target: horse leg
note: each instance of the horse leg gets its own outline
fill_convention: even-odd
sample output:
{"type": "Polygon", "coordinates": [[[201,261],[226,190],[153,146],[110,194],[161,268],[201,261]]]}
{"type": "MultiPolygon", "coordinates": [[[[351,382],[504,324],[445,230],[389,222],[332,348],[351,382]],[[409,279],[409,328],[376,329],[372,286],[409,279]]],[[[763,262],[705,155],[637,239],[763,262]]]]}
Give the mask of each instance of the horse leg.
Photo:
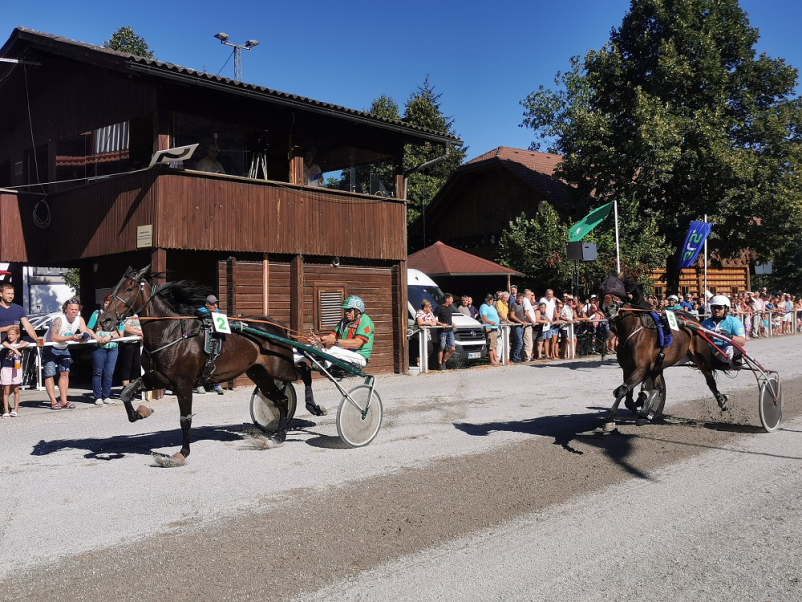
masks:
{"type": "Polygon", "coordinates": [[[620,403],[627,395],[631,395],[632,391],[638,384],[644,380],[646,369],[644,366],[639,366],[628,374],[625,370],[624,377],[624,382],[614,390],[615,402],[609,411],[603,428],[604,432],[612,432],[615,428],[615,417],[620,403]]]}
{"type": "Polygon", "coordinates": [[[140,405],[136,410],[133,407],[132,401],[137,394],[143,390],[153,390],[155,386],[148,387],[148,384],[153,380],[150,374],[147,374],[142,377],[131,382],[123,388],[119,397],[123,403],[127,413],[129,421],[132,422],[149,417],[155,410],[144,405],[140,405]]]}
{"type": "Polygon", "coordinates": [[[312,372],[311,367],[304,363],[303,367],[298,366],[302,381],[305,387],[304,391],[306,408],[313,416],[323,416],[327,414],[325,408],[316,404],[314,398],[312,387],[312,372]]]}
{"type": "Polygon", "coordinates": [[[289,421],[288,416],[289,411],[287,395],[276,386],[274,378],[268,373],[266,368],[260,364],[256,364],[246,371],[247,376],[256,384],[262,394],[268,399],[272,401],[279,411],[279,425],[277,430],[270,438],[278,443],[283,443],[286,439],[289,421]]]}
{"type": "Polygon", "coordinates": [[[180,416],[180,425],[182,433],[182,446],[179,452],[171,456],[172,460],[182,466],[186,459],[190,454],[190,434],[192,422],[192,412],[193,390],[190,381],[171,387],[178,397],[180,416]]]}

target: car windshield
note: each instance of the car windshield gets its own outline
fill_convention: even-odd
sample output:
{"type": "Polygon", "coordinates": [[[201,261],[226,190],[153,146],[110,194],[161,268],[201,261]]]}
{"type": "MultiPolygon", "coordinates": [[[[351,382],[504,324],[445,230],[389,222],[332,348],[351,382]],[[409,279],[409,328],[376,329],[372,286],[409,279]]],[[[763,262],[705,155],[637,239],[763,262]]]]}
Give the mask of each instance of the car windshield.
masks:
{"type": "Polygon", "coordinates": [[[436,286],[430,286],[414,285],[408,287],[409,301],[416,310],[421,307],[421,302],[425,299],[429,300],[432,304],[434,308],[442,303],[444,298],[444,293],[436,286]]]}

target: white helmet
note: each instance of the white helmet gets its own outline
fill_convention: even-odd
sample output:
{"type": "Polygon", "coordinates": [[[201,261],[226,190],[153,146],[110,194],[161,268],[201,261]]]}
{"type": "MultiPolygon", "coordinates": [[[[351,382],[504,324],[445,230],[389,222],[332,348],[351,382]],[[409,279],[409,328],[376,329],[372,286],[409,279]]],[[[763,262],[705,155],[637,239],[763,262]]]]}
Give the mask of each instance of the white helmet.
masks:
{"type": "Polygon", "coordinates": [[[711,297],[709,301],[709,305],[717,305],[724,306],[731,309],[731,304],[729,298],[723,295],[717,295],[712,297],[711,297]]]}
{"type": "Polygon", "coordinates": [[[668,296],[667,300],[670,301],[675,301],[675,302],[679,300],[677,296],[672,294],[673,295],[668,296]]]}

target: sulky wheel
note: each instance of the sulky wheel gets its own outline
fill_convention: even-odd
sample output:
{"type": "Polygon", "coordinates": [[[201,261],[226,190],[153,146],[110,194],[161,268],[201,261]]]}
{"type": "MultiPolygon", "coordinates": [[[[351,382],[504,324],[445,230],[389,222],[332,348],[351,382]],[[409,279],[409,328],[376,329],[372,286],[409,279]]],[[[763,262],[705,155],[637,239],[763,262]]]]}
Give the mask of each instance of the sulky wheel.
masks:
{"type": "MultiPolygon", "coordinates": [[[[257,386],[251,396],[250,405],[250,412],[253,423],[261,430],[267,433],[272,433],[278,430],[280,418],[279,410],[272,401],[266,398],[261,392],[257,386]]],[[[284,392],[288,400],[288,423],[292,420],[295,414],[297,405],[297,397],[294,387],[291,382],[284,382],[277,380],[275,382],[276,386],[284,392]]]]}
{"type": "Polygon", "coordinates": [[[780,424],[782,417],[782,391],[778,373],[774,372],[768,372],[765,381],[760,384],[759,391],[759,412],[761,423],[766,432],[773,432],[777,430],[780,424]]]}
{"type": "Polygon", "coordinates": [[[360,385],[348,391],[348,396],[343,396],[338,410],[336,423],[340,439],[348,446],[354,448],[368,445],[376,436],[380,428],[383,416],[383,408],[380,396],[374,387],[371,397],[371,387],[367,385],[360,385]],[[363,417],[363,412],[368,409],[363,417]]]}

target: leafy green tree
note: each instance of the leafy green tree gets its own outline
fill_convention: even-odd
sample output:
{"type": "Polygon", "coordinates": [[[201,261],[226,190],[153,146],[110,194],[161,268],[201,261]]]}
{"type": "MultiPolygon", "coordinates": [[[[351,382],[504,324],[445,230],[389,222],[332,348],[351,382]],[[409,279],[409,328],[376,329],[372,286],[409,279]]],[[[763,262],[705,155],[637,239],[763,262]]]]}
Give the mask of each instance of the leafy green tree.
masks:
{"type": "Polygon", "coordinates": [[[110,39],[103,42],[103,46],[117,51],[124,52],[147,58],[154,58],[154,53],[150,49],[144,38],[136,34],[133,29],[127,26],[123,26],[113,33],[110,39]]]}
{"type": "Polygon", "coordinates": [[[802,156],[802,104],[794,93],[798,72],[783,61],[754,53],[759,34],[735,0],[632,0],[630,11],[602,49],[588,51],[584,58],[573,57],[570,71],[556,75],[557,92],[541,88],[520,103],[525,107],[523,126],[535,130],[534,150],[544,141],[550,151],[564,155],[556,175],[575,186],[578,195],[595,197],[602,203],[616,198],[623,208],[633,195],[641,200],[642,213],[636,219],[652,218],[670,253],[665,260],[669,288],[676,290],[679,278],[677,259],[689,222],[707,214],[714,223],[711,243],[721,257],[732,257],[749,247],[767,261],[795,242],[802,213],[802,183],[798,177],[802,156]]]}
{"type": "MultiPolygon", "coordinates": [[[[512,222],[502,234],[499,245],[499,262],[525,274],[528,282],[536,289],[551,288],[560,291],[570,290],[572,277],[576,266],[566,256],[567,237],[573,224],[560,222],[558,213],[547,203],[545,207],[534,219],[528,219],[523,215],[512,222]]],[[[629,203],[619,208],[619,240],[621,268],[624,275],[639,282],[646,293],[651,291],[650,273],[663,265],[667,251],[664,238],[658,234],[656,220],[650,216],[643,216],[638,202],[632,198],[629,203]]],[[[597,244],[597,260],[592,262],[582,262],[577,270],[579,277],[578,292],[588,293],[595,289],[606,274],[617,273],[617,258],[615,240],[615,223],[612,214],[587,235],[582,241],[597,244]]]]}
{"type": "Polygon", "coordinates": [[[65,284],[73,289],[73,295],[77,295],[80,290],[80,270],[77,268],[69,268],[65,270],[64,275],[65,284]]]}
{"type": "MultiPolygon", "coordinates": [[[[418,217],[425,206],[428,205],[453,172],[464,161],[468,148],[452,147],[448,158],[443,162],[424,171],[411,174],[408,180],[407,189],[408,210],[407,217],[410,223],[418,217]]],[[[454,119],[443,115],[440,105],[441,94],[435,94],[434,87],[430,84],[428,74],[422,85],[410,96],[405,105],[404,120],[412,124],[457,136],[453,129],[454,119]]],[[[404,155],[404,172],[445,154],[445,145],[428,143],[422,146],[406,145],[404,155]]]]}
{"type": "Polygon", "coordinates": [[[568,224],[562,222],[558,214],[549,203],[545,203],[543,209],[532,218],[528,218],[523,214],[509,224],[509,228],[503,231],[499,241],[498,256],[499,262],[523,273],[529,286],[535,290],[549,288],[561,291],[569,290],[574,267],[572,263],[566,260],[566,247],[568,240],[568,224]]]}

